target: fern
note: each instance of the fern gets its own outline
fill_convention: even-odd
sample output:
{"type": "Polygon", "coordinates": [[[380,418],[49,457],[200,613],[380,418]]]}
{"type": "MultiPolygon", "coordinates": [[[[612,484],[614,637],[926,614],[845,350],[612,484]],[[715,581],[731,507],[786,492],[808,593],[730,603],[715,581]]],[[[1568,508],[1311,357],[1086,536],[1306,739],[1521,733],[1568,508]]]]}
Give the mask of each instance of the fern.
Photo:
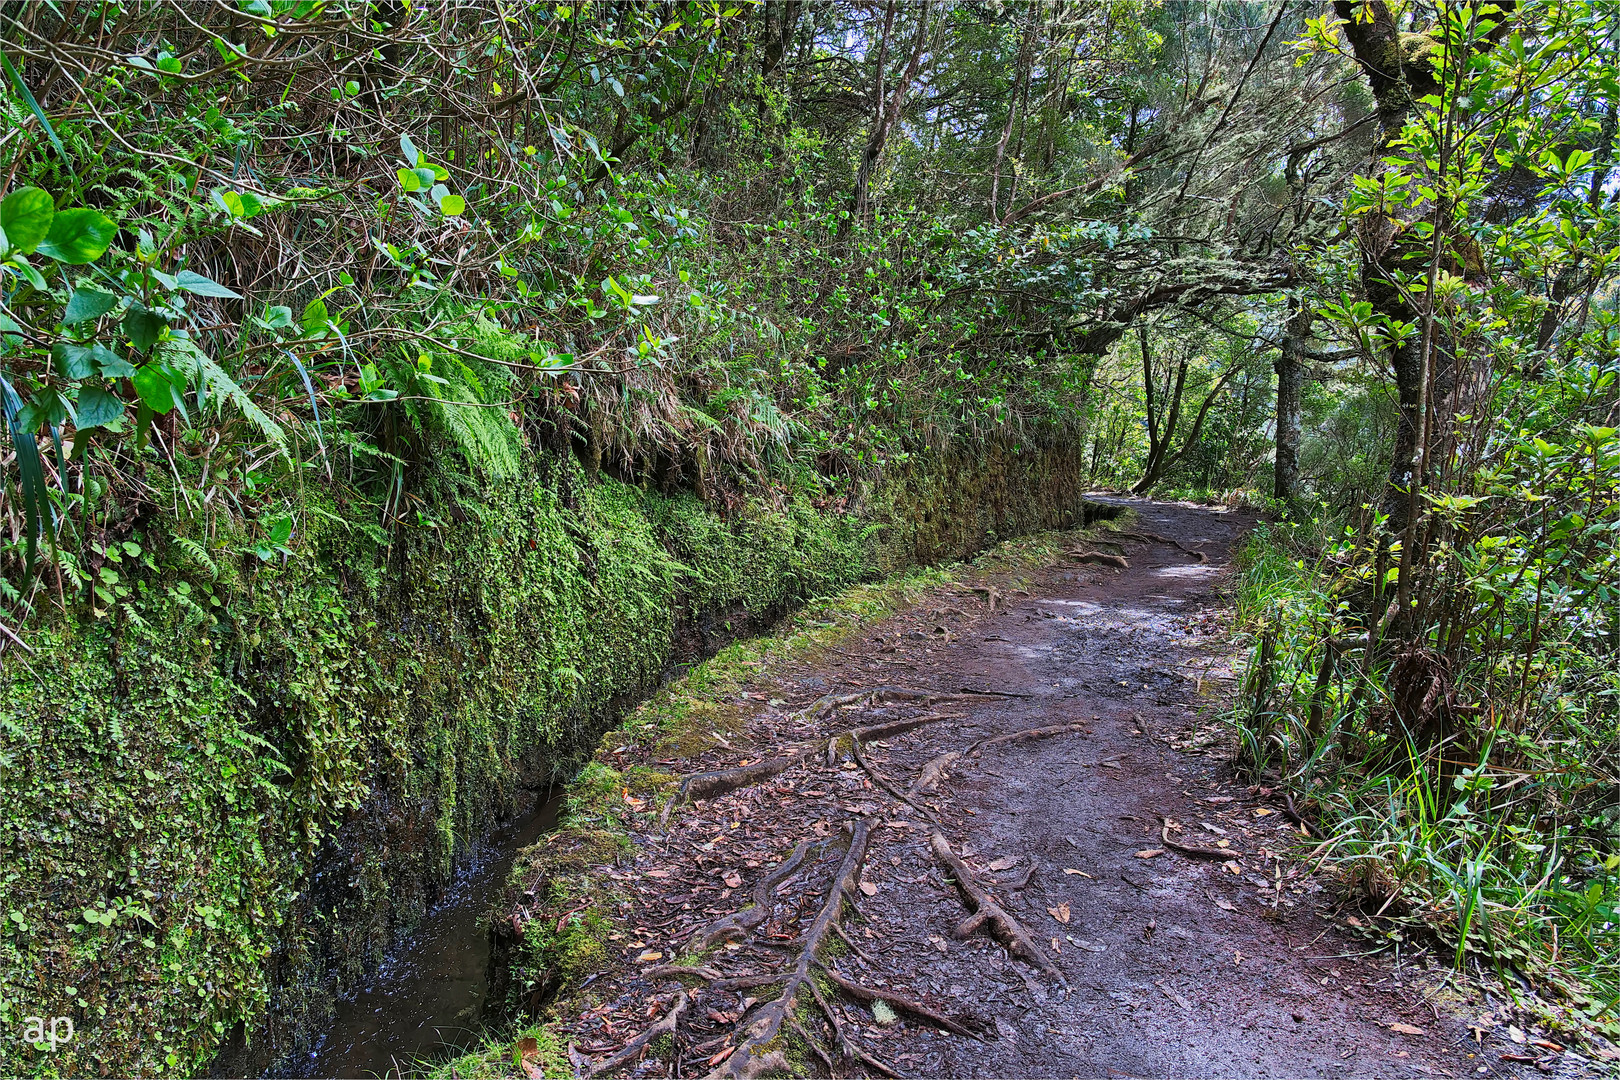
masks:
{"type": "Polygon", "coordinates": [[[163,342],[157,346],[159,358],[185,374],[202,387],[208,397],[215,400],[223,399],[230,402],[277,448],[286,451],[286,434],[213,359],[203,352],[191,341],[182,339],[163,342]]]}
{"type": "Polygon", "coordinates": [[[197,569],[206,571],[212,579],[218,579],[218,567],[204,546],[197,541],[188,537],[176,536],[175,543],[194,565],[197,569]]]}

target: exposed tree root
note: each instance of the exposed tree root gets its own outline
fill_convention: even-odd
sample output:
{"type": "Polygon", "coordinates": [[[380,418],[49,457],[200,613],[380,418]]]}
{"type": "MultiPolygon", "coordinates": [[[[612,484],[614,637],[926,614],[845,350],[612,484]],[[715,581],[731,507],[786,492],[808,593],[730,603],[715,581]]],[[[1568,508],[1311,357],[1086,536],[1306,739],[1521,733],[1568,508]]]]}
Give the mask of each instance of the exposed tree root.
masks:
{"type": "Polygon", "coordinates": [[[690,976],[701,978],[707,981],[713,981],[725,978],[722,972],[709,966],[671,965],[659,965],[642,972],[642,977],[650,979],[690,976]]]}
{"type": "Polygon", "coordinates": [[[796,871],[803,862],[812,842],[807,839],[801,841],[787,859],[760,880],[754,888],[752,905],[739,911],[722,917],[712,922],[691,939],[689,946],[706,949],[733,936],[741,937],[761,925],[768,917],[772,908],[771,892],[796,871]]]}
{"type": "Polygon", "coordinates": [[[849,1037],[840,1019],[813,979],[807,982],[814,998],[831,1025],[838,1040],[844,1051],[846,1056],[863,1062],[883,1075],[899,1080],[904,1080],[903,1075],[891,1066],[869,1054],[849,1037]]]}
{"type": "Polygon", "coordinates": [[[1174,547],[1191,556],[1199,563],[1207,562],[1207,557],[1204,552],[1190,548],[1175,540],[1155,533],[1126,532],[1121,531],[1111,534],[1118,537],[1150,543],[1156,543],[1174,547]]]}
{"type": "Polygon", "coordinates": [[[1007,912],[983,889],[975,883],[969,870],[953,852],[948,841],[941,832],[935,831],[929,844],[936,858],[952,875],[959,889],[975,913],[957,926],[956,935],[964,938],[986,923],[1012,954],[1019,956],[1037,967],[1045,974],[1059,982],[1066,983],[1063,975],[1036,945],[1021,924],[1007,912]]]}
{"type": "Polygon", "coordinates": [[[978,1035],[960,1022],[935,1011],[918,1001],[887,991],[874,990],[847,978],[828,966],[824,966],[823,970],[831,981],[855,998],[868,1003],[882,999],[895,1009],[911,1014],[940,1029],[977,1040],[978,1035]]]}
{"type": "Polygon", "coordinates": [[[817,699],[798,714],[800,719],[811,720],[818,719],[842,708],[857,705],[874,704],[879,701],[896,702],[909,702],[926,705],[949,699],[951,695],[889,685],[885,685],[851,693],[835,695],[829,694],[817,699]]]}
{"type": "Polygon", "coordinates": [[[802,938],[802,946],[794,967],[784,974],[784,989],[778,997],[761,1008],[745,1028],[745,1036],[733,1054],[707,1075],[714,1080],[729,1078],[736,1080],[754,1077],[772,1066],[776,1057],[767,1048],[778,1036],[783,1025],[791,1016],[800,991],[809,983],[815,992],[812,977],[818,952],[841,915],[846,895],[854,892],[869,842],[870,824],[864,817],[854,821],[848,849],[820,912],[802,938]]]}
{"type": "Polygon", "coordinates": [[[1161,841],[1165,847],[1188,856],[1225,861],[1240,857],[1247,854],[1241,850],[1210,847],[1180,843],[1170,838],[1168,819],[1162,817],[1161,841]]]}
{"type": "Polygon", "coordinates": [[[855,728],[830,738],[826,744],[826,761],[829,766],[834,765],[845,746],[861,741],[870,741],[904,733],[913,729],[947,720],[963,719],[962,714],[946,713],[927,714],[927,715],[855,728]]]}
{"type": "Polygon", "coordinates": [[[917,778],[908,789],[908,796],[915,797],[931,792],[943,776],[946,768],[962,756],[960,751],[950,751],[932,759],[924,765],[917,778]]]}
{"type": "Polygon", "coordinates": [[[860,740],[852,737],[850,742],[856,761],[874,782],[892,797],[916,810],[938,825],[938,818],[933,812],[908,796],[885,777],[868,762],[861,748],[860,740]]]}
{"type": "Polygon", "coordinates": [[[1072,722],[1067,724],[1028,729],[1021,731],[988,738],[981,740],[966,752],[971,755],[976,755],[989,747],[1045,738],[1076,732],[1085,732],[1089,725],[1083,722],[1072,722]]]}
{"type": "Polygon", "coordinates": [[[814,754],[818,745],[800,748],[784,756],[729,770],[720,770],[694,774],[684,779],[675,793],[666,803],[659,818],[661,826],[666,825],[670,814],[675,807],[690,801],[708,799],[755,784],[778,775],[814,754]]]}
{"type": "MultiPolygon", "coordinates": [[[[768,780],[824,750],[829,765],[834,763],[840,749],[850,740],[869,740],[886,737],[945,720],[964,719],[961,713],[938,713],[854,728],[821,742],[799,747],[785,755],[738,768],[693,774],[685,778],[663,807],[660,817],[660,827],[666,826],[673,809],[688,802],[710,799],[768,780]]],[[[931,696],[942,701],[952,699],[960,695],[943,694],[931,696]]]]}
{"type": "Polygon", "coordinates": [[[1101,565],[1121,569],[1128,569],[1130,565],[1128,560],[1122,556],[1093,551],[1071,551],[1067,555],[1079,563],[1101,565]]]}
{"type": "Polygon", "coordinates": [[[596,1076],[625,1064],[643,1052],[649,1044],[661,1035],[673,1033],[681,1017],[688,1007],[689,999],[684,991],[679,994],[673,1007],[663,1017],[608,1058],[591,1066],[583,1075],[588,1078],[596,1076]]]}

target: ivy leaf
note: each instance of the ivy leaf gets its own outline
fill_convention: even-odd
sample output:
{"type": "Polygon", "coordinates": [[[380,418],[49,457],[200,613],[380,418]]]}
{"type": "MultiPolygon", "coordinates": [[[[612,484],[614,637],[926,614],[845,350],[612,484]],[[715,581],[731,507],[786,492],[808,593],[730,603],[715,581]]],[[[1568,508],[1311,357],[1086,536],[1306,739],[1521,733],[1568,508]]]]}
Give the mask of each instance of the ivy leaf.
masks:
{"type": "Polygon", "coordinates": [[[49,194],[37,187],[26,187],[10,193],[0,204],[0,226],[14,251],[26,254],[33,253],[48,233],[55,213],[54,203],[49,194]]]}
{"type": "Polygon", "coordinates": [[[46,238],[38,244],[36,251],[60,262],[72,265],[83,265],[94,261],[102,255],[110,245],[117,231],[115,223],[100,212],[84,207],[57,212],[51,220],[46,238]]]}
{"type": "Polygon", "coordinates": [[[125,407],[124,402],[105,390],[95,387],[81,388],[76,405],[77,417],[77,428],[82,429],[105,427],[116,422],[122,417],[125,407]]]}
{"type": "Polygon", "coordinates": [[[81,288],[74,291],[67,304],[61,321],[67,325],[74,325],[98,318],[112,309],[117,303],[117,298],[111,294],[97,289],[81,288]]]}
{"type": "Polygon", "coordinates": [[[205,276],[189,271],[181,271],[176,277],[178,288],[203,296],[233,299],[242,299],[241,295],[205,276]]]}

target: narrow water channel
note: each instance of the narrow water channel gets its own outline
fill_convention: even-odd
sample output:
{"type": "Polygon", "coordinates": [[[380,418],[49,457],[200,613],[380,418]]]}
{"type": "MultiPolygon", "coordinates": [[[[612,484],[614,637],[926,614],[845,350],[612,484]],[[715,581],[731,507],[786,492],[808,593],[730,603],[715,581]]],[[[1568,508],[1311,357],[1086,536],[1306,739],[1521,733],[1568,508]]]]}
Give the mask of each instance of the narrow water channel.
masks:
{"type": "Polygon", "coordinates": [[[466,1050],[478,1041],[488,976],[489,942],[483,920],[503,884],[518,851],[530,845],[555,824],[562,797],[560,788],[528,813],[493,831],[412,933],[398,942],[371,982],[355,996],[340,1003],[320,1042],[304,1060],[291,1063],[287,1076],[359,1079],[408,1075],[417,1062],[443,1058],[466,1050]]]}

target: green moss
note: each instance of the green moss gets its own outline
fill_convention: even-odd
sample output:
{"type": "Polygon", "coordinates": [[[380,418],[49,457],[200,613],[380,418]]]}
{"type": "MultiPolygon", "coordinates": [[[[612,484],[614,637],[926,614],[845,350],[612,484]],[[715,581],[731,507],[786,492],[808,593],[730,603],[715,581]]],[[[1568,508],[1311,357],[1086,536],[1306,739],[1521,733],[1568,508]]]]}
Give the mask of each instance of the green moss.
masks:
{"type": "MultiPolygon", "coordinates": [[[[884,570],[974,550],[987,539],[1079,512],[1074,469],[1057,460],[1000,451],[980,456],[987,475],[971,480],[972,454],[954,456],[934,474],[918,465],[868,486],[852,513],[816,507],[809,495],[776,492],[719,516],[691,496],[663,497],[607,478],[590,481],[574,463],[526,456],[522,468],[480,488],[462,476],[428,470],[414,482],[418,522],[387,532],[377,527],[378,507],[339,485],[304,487],[290,558],[260,562],[242,525],[205,533],[159,509],[132,536],[143,552],[118,565],[128,596],[108,609],[32,630],[33,656],[7,651],[0,670],[0,1026],[29,1015],[73,1017],[79,1036],[52,1055],[13,1041],[0,1042],[0,1073],[200,1073],[233,1030],[255,1035],[248,1062],[265,1047],[296,1053],[335,999],[367,976],[400,931],[412,925],[469,840],[591,752],[600,732],[657,685],[676,650],[752,631],[811,600],[776,636],[731,644],[631,715],[625,731],[683,757],[738,729],[743,714],[727,700],[762,667],[788,655],[809,658],[951,574],[934,569],[847,588],[884,570]]],[[[654,817],[675,778],[654,768],[616,768],[607,747],[574,788],[564,838],[525,870],[560,885],[535,894],[555,925],[567,896],[598,892],[555,941],[524,943],[523,977],[533,986],[598,964],[614,907],[592,872],[625,856],[629,822],[654,817]]]]}

